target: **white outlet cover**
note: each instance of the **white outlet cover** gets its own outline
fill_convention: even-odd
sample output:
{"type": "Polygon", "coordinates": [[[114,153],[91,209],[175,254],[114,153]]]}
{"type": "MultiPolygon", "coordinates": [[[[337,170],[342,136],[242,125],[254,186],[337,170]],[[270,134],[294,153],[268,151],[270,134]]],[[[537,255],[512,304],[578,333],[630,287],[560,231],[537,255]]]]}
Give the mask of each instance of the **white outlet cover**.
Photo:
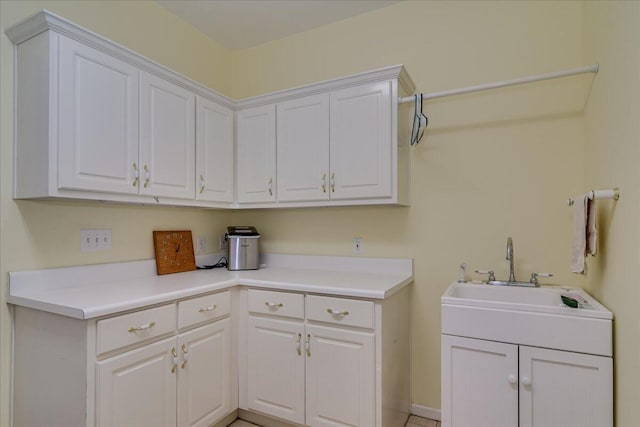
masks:
{"type": "Polygon", "coordinates": [[[353,249],[354,253],[358,254],[362,252],[362,238],[360,237],[354,237],[353,240],[353,249]]]}

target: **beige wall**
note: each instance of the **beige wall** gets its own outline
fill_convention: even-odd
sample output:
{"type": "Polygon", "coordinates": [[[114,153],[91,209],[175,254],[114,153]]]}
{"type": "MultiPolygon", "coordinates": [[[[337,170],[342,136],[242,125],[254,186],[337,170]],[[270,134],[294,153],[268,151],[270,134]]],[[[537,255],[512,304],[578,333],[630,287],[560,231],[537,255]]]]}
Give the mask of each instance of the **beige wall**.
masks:
{"type": "Polygon", "coordinates": [[[231,53],[152,2],[88,1],[84,2],[32,1],[15,2],[2,0],[0,4],[0,85],[1,91],[0,160],[0,385],[0,426],[9,426],[10,358],[10,315],[6,304],[7,272],[15,270],[153,258],[151,231],[155,229],[187,228],[193,231],[194,236],[206,236],[211,249],[218,233],[229,223],[230,213],[207,211],[200,209],[116,206],[87,202],[58,202],[16,201],[12,200],[13,88],[13,46],[4,33],[6,28],[45,8],[142,54],[199,82],[226,94],[230,93],[231,53]],[[113,250],[108,252],[79,253],[79,230],[83,228],[112,228],[113,250]]]}
{"type": "Polygon", "coordinates": [[[602,67],[593,86],[584,116],[585,136],[585,182],[587,188],[619,186],[622,196],[618,203],[602,203],[598,208],[601,253],[592,260],[587,286],[591,293],[615,313],[614,329],[616,425],[620,427],[634,427],[640,425],[640,311],[640,280],[637,272],[640,261],[640,2],[586,2],[584,18],[584,49],[586,61],[598,61],[602,67]]]}
{"type": "MultiPolygon", "coordinates": [[[[353,236],[363,237],[363,256],[414,257],[415,275],[412,303],[412,342],[413,402],[440,409],[440,295],[457,276],[459,263],[466,261],[469,269],[494,269],[499,277],[506,278],[509,270],[504,254],[507,236],[514,238],[517,277],[527,280],[532,271],[555,273],[553,282],[584,286],[584,278],[569,273],[571,230],[571,213],[565,199],[583,190],[583,110],[592,75],[455,97],[425,103],[430,126],[422,143],[413,149],[413,203],[410,208],[372,207],[243,212],[234,214],[234,222],[255,224],[263,234],[264,249],[274,252],[351,255],[353,236]]],[[[582,3],[575,2],[414,2],[410,1],[234,54],[233,96],[240,98],[397,63],[404,63],[420,91],[428,92],[582,66],[582,3]]]]}
{"type": "Polygon", "coordinates": [[[439,296],[456,275],[458,265],[465,260],[470,269],[493,268],[501,278],[508,272],[504,256],[506,236],[514,237],[517,275],[524,280],[532,270],[556,273],[553,282],[587,287],[616,314],[616,416],[620,427],[640,425],[637,405],[640,347],[638,281],[631,270],[638,265],[639,244],[638,100],[629,85],[638,75],[638,3],[524,2],[406,2],[251,49],[230,53],[151,2],[0,2],[1,9],[0,252],[1,426],[8,423],[10,317],[5,304],[7,270],[152,258],[153,252],[149,236],[153,228],[188,227],[211,240],[229,222],[255,224],[263,234],[264,251],[291,253],[351,255],[352,237],[363,237],[363,256],[412,257],[415,261],[412,314],[413,402],[440,408],[439,296]],[[178,208],[126,207],[87,203],[16,201],[11,200],[12,146],[12,48],[4,33],[6,27],[45,7],[232,97],[241,98],[403,62],[420,90],[428,92],[584,65],[597,60],[603,65],[599,76],[583,76],[427,102],[430,127],[422,143],[413,149],[413,204],[410,208],[368,207],[255,211],[227,213],[178,208]],[[618,204],[600,203],[601,254],[591,260],[588,278],[569,274],[571,215],[565,198],[590,188],[620,185],[623,196],[618,204]],[[89,227],[112,227],[114,251],[104,254],[82,254],[77,248],[79,229],[89,227]]]}

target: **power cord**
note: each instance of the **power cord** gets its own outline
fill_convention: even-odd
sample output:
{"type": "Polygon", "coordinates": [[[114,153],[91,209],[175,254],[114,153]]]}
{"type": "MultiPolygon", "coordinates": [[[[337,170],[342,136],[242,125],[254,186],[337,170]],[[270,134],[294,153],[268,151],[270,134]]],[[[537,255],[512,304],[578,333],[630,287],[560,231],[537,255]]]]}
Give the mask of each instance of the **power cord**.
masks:
{"type": "Polygon", "coordinates": [[[222,268],[227,267],[228,261],[226,257],[222,256],[217,262],[216,264],[211,265],[197,266],[197,269],[201,270],[203,269],[207,269],[222,268]]]}

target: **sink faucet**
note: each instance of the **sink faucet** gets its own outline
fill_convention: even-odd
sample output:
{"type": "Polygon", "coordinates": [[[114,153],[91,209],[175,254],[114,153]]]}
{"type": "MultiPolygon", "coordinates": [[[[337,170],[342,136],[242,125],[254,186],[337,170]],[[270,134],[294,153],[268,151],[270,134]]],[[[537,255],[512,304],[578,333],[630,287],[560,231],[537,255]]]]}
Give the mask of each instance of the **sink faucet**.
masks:
{"type": "Polygon", "coordinates": [[[510,272],[508,281],[511,282],[516,282],[516,279],[514,273],[514,258],[513,241],[511,237],[508,237],[507,242],[507,247],[506,258],[510,263],[510,272]]]}

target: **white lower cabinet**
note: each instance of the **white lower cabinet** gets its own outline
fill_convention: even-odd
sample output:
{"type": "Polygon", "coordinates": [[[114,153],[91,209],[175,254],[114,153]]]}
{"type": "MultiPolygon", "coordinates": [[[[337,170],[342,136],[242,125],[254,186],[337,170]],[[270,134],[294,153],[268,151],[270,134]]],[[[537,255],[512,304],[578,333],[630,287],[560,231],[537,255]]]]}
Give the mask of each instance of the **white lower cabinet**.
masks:
{"type": "Polygon", "coordinates": [[[370,301],[256,290],[247,290],[246,294],[245,331],[241,330],[241,343],[240,408],[301,425],[316,427],[350,426],[355,427],[385,427],[404,426],[409,414],[408,381],[408,338],[407,310],[408,294],[404,292],[381,303],[370,301]],[[383,329],[391,335],[382,337],[383,329]]]}
{"type": "Polygon", "coordinates": [[[179,363],[178,376],[177,416],[178,426],[205,427],[220,419],[232,409],[230,372],[232,372],[231,363],[231,320],[227,318],[182,334],[178,335],[178,349],[182,359],[179,363]]]}
{"type": "Polygon", "coordinates": [[[311,426],[375,426],[375,353],[373,332],[362,332],[307,324],[306,331],[309,343],[306,362],[306,423],[311,426]]]}
{"type": "Polygon", "coordinates": [[[96,424],[103,427],[112,426],[137,426],[150,425],[162,427],[176,426],[176,372],[172,350],[176,352],[176,338],[170,338],[97,363],[96,386],[96,424]]]}
{"type": "Polygon", "coordinates": [[[102,427],[113,426],[173,426],[190,427],[207,427],[231,411],[230,395],[230,365],[231,335],[230,322],[227,318],[179,335],[97,363],[97,425],[102,427]]]}
{"type": "Polygon", "coordinates": [[[99,427],[147,426],[160,427],[205,427],[220,422],[237,409],[237,366],[233,335],[232,290],[220,292],[100,319],[81,320],[21,307],[15,308],[15,387],[14,426],[47,425],[99,427]]]}
{"type": "Polygon", "coordinates": [[[247,386],[249,408],[301,424],[305,422],[305,362],[302,349],[303,345],[304,323],[279,319],[262,318],[250,315],[248,334],[248,360],[247,367],[249,380],[247,386]]]}
{"type": "Polygon", "coordinates": [[[612,358],[578,353],[453,336],[442,334],[442,423],[444,427],[604,427],[613,426],[612,358]]]}

